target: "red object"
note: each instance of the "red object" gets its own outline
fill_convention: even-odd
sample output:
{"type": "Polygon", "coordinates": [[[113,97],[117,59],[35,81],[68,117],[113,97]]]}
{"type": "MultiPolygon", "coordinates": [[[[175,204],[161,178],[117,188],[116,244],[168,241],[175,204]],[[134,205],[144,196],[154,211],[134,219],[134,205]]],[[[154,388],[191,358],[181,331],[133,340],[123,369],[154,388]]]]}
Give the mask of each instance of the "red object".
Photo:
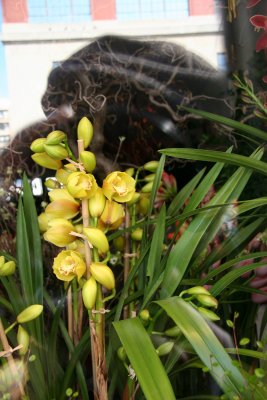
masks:
{"type": "Polygon", "coordinates": [[[27,23],[28,21],[28,15],[27,0],[2,0],[2,4],[3,20],[4,23],[27,23]]]}
{"type": "Polygon", "coordinates": [[[116,0],[91,0],[91,10],[92,20],[112,20],[116,19],[116,0]]]}
{"type": "Polygon", "coordinates": [[[195,0],[189,0],[189,14],[190,16],[205,15],[213,15],[215,11],[214,4],[214,0],[207,0],[203,1],[195,0]]]}
{"type": "Polygon", "coordinates": [[[247,7],[248,8],[252,7],[259,3],[261,0],[248,0],[247,7]]]}

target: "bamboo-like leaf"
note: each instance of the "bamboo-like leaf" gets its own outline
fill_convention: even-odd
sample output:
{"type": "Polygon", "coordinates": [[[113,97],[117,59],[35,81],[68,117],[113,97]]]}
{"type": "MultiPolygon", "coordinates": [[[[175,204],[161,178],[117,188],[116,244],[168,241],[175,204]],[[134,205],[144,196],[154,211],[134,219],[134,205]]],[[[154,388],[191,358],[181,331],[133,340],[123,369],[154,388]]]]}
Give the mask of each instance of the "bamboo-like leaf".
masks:
{"type": "Polygon", "coordinates": [[[252,271],[256,268],[265,267],[266,265],[266,261],[262,262],[259,262],[236,268],[236,269],[232,270],[225,275],[218,281],[214,284],[210,290],[210,291],[213,296],[217,296],[234,281],[245,273],[251,271],[252,271]]]}
{"type": "Polygon", "coordinates": [[[34,299],[33,280],[31,266],[31,261],[27,231],[22,199],[20,198],[18,206],[17,225],[16,245],[17,261],[19,273],[23,295],[25,302],[25,307],[35,303],[34,299]]]}
{"type": "Polygon", "coordinates": [[[171,148],[167,149],[160,150],[161,153],[172,157],[186,159],[202,161],[213,162],[222,162],[234,165],[240,166],[254,170],[259,173],[267,175],[267,163],[247,157],[242,155],[236,154],[231,154],[224,152],[209,150],[205,150],[185,148],[171,148]]]}
{"type": "Polygon", "coordinates": [[[236,395],[245,400],[251,398],[251,394],[247,387],[247,384],[239,370],[233,364],[231,359],[203,317],[189,304],[179,297],[173,297],[155,302],[163,308],[181,330],[194,349],[196,353],[209,370],[211,374],[228,397],[226,398],[232,398],[231,396],[236,395]],[[244,389],[246,386],[246,392],[244,389]]]}
{"type": "Polygon", "coordinates": [[[152,238],[151,245],[149,253],[146,271],[146,275],[150,278],[150,282],[153,281],[154,274],[157,269],[157,265],[159,265],[161,257],[163,246],[165,235],[165,225],[166,213],[166,209],[165,205],[163,205],[159,214],[157,218],[155,229],[152,238]]]}
{"type": "Polygon", "coordinates": [[[23,177],[23,205],[26,224],[27,233],[30,246],[29,250],[30,250],[31,263],[34,295],[35,299],[35,303],[42,304],[43,300],[43,275],[42,254],[40,234],[37,217],[36,209],[35,204],[30,185],[25,174],[23,177]]]}
{"type": "Polygon", "coordinates": [[[244,201],[239,204],[238,203],[237,211],[238,215],[254,209],[255,208],[263,206],[267,204],[267,197],[260,197],[258,198],[244,201]]]}
{"type": "Polygon", "coordinates": [[[182,106],[181,108],[193,114],[197,115],[214,122],[220,123],[235,129],[241,132],[243,132],[250,135],[251,136],[259,138],[265,141],[266,143],[267,139],[267,135],[266,132],[251,126],[220,115],[211,113],[204,111],[182,106]]]}
{"type": "Polygon", "coordinates": [[[224,263],[217,268],[210,271],[205,278],[200,281],[199,280],[199,285],[203,286],[218,275],[222,274],[225,271],[230,268],[234,265],[246,260],[251,259],[255,259],[265,257],[267,256],[267,252],[266,251],[264,252],[257,252],[249,254],[244,255],[239,257],[237,257],[224,263]]]}
{"type": "Polygon", "coordinates": [[[164,368],[146,331],[139,319],[135,318],[125,320],[113,323],[115,329],[119,337],[134,370],[145,397],[148,400],[161,400],[166,399],[171,400],[175,400],[175,397],[171,385],[164,368]]]}
{"type": "Polygon", "coordinates": [[[153,210],[155,198],[156,198],[156,194],[160,185],[161,181],[162,174],[164,169],[165,161],[165,155],[162,155],[159,161],[159,164],[156,172],[155,177],[153,181],[153,184],[150,197],[150,203],[148,213],[148,218],[149,218],[153,210]]]}
{"type": "Polygon", "coordinates": [[[195,189],[203,175],[205,171],[205,167],[195,176],[180,190],[172,201],[168,208],[167,213],[168,217],[178,213],[179,212],[181,207],[184,205],[186,200],[190,197],[192,193],[195,189]]]}
{"type": "Polygon", "coordinates": [[[124,284],[116,309],[114,320],[115,321],[119,320],[123,309],[123,307],[127,297],[128,297],[128,293],[131,283],[136,275],[137,272],[144,260],[150,248],[150,243],[148,243],[141,253],[140,256],[134,266],[131,270],[127,280],[124,284]]]}
{"type": "Polygon", "coordinates": [[[255,220],[250,224],[242,228],[238,229],[224,241],[218,249],[216,249],[208,256],[203,265],[203,269],[211,265],[215,262],[224,258],[231,254],[234,255],[238,252],[241,245],[246,244],[249,238],[254,234],[254,235],[259,231],[258,229],[264,222],[265,218],[262,217],[255,220]]]}
{"type": "Polygon", "coordinates": [[[263,360],[267,361],[267,353],[248,349],[232,348],[226,348],[227,353],[232,354],[237,354],[261,360],[263,360]]]}
{"type": "MultiPolygon", "coordinates": [[[[223,210],[217,209],[209,209],[204,215],[198,214],[193,220],[175,245],[170,253],[166,264],[166,268],[160,294],[160,298],[165,298],[171,296],[175,291],[184,275],[189,264],[197,248],[199,255],[209,242],[217,232],[220,227],[223,220],[224,214],[223,210]]],[[[242,168],[238,168],[236,172],[231,176],[211,200],[207,205],[210,206],[226,202],[233,201],[240,193],[251,175],[251,170],[242,168]]],[[[250,157],[257,158],[262,156],[262,150],[254,153],[250,157]]]]}

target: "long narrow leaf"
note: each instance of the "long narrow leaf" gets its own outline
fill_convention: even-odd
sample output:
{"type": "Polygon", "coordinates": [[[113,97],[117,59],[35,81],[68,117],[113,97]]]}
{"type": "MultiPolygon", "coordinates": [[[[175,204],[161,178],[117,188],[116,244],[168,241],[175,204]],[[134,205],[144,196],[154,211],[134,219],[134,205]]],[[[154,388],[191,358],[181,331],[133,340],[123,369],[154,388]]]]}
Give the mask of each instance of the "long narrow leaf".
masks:
{"type": "Polygon", "coordinates": [[[265,261],[263,262],[255,263],[237,268],[229,272],[225,275],[217,282],[212,287],[210,290],[213,296],[217,296],[234,281],[245,273],[251,271],[252,271],[256,268],[264,267],[266,266],[266,262],[265,261]]]}
{"type": "Polygon", "coordinates": [[[171,385],[164,368],[146,331],[139,319],[135,318],[117,322],[113,324],[137,377],[138,381],[147,400],[161,400],[166,399],[171,400],[175,400],[175,398],[171,385]]]}
{"type": "Polygon", "coordinates": [[[244,393],[244,388],[246,383],[241,373],[233,364],[231,359],[203,317],[190,305],[182,299],[178,297],[174,297],[155,302],[163,308],[181,330],[194,349],[196,353],[209,370],[211,374],[228,397],[226,398],[233,398],[230,396],[237,395],[244,400],[251,398],[251,394],[248,389],[244,393]]]}
{"type": "Polygon", "coordinates": [[[172,157],[186,159],[202,161],[213,162],[223,162],[234,165],[250,168],[255,171],[263,174],[267,175],[267,163],[257,160],[255,160],[245,156],[237,154],[229,154],[225,152],[216,151],[185,148],[171,148],[167,149],[160,150],[161,153],[172,157]]]}
{"type": "Polygon", "coordinates": [[[251,136],[259,138],[265,141],[266,143],[267,139],[267,135],[266,132],[251,126],[234,120],[229,118],[224,117],[220,115],[211,113],[205,111],[194,109],[187,107],[180,107],[187,111],[193,114],[197,115],[214,122],[220,123],[235,129],[241,132],[243,132],[250,135],[251,136]]]}
{"type": "Polygon", "coordinates": [[[34,200],[29,182],[24,174],[23,181],[23,205],[27,231],[28,237],[30,244],[30,252],[33,283],[35,302],[42,305],[43,299],[43,275],[42,254],[40,234],[37,217],[36,209],[34,200]]]}
{"type": "Polygon", "coordinates": [[[186,200],[190,197],[192,193],[195,189],[203,175],[205,171],[205,168],[204,168],[185,185],[177,194],[169,206],[167,212],[167,216],[171,216],[178,213],[179,212],[181,207],[185,204],[186,200]]]}
{"type": "MultiPolygon", "coordinates": [[[[223,210],[209,209],[206,214],[195,217],[173,248],[169,255],[166,265],[165,275],[163,280],[160,294],[160,298],[162,299],[173,295],[188,267],[197,248],[199,255],[204,247],[205,248],[216,233],[223,221],[223,210]]],[[[251,174],[250,170],[242,168],[238,168],[236,172],[231,176],[211,200],[208,205],[211,206],[225,202],[233,201],[234,197],[239,195],[249,178],[251,174]]],[[[262,156],[262,150],[254,153],[250,157],[257,158],[262,156]]]]}
{"type": "Polygon", "coordinates": [[[160,262],[165,234],[165,226],[166,210],[165,206],[163,206],[157,218],[156,226],[153,234],[152,239],[151,245],[148,258],[146,273],[147,276],[150,277],[150,283],[153,279],[155,271],[157,271],[157,266],[160,262]]]}
{"type": "Polygon", "coordinates": [[[27,231],[25,218],[23,206],[21,198],[20,198],[18,207],[17,224],[16,246],[17,260],[18,267],[20,278],[23,295],[25,303],[25,307],[31,304],[34,304],[33,280],[31,266],[31,261],[27,231]]]}

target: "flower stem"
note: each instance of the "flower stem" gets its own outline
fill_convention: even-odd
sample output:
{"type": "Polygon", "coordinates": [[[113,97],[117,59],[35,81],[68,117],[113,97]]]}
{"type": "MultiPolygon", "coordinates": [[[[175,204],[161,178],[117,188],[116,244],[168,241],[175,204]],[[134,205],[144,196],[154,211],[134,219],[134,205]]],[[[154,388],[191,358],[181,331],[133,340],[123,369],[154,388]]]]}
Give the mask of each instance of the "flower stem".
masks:
{"type": "Polygon", "coordinates": [[[1,317],[0,320],[0,340],[2,344],[3,348],[7,355],[7,360],[10,370],[11,376],[15,377],[14,378],[14,387],[12,387],[12,391],[11,396],[13,400],[21,398],[21,396],[25,395],[24,389],[22,384],[17,378],[19,375],[16,364],[12,355],[12,349],[8,341],[2,322],[1,317]]]}

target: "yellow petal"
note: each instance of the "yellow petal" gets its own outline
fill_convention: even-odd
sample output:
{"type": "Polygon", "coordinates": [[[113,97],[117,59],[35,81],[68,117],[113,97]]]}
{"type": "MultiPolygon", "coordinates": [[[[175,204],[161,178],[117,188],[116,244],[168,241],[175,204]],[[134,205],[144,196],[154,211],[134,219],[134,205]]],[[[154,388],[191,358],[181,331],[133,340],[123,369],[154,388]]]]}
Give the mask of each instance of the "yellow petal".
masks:
{"type": "Polygon", "coordinates": [[[59,160],[54,159],[47,154],[48,153],[42,152],[44,153],[36,153],[31,156],[32,159],[39,165],[45,168],[55,170],[60,169],[62,166],[62,162],[59,160]]]}
{"type": "Polygon", "coordinates": [[[83,302],[87,310],[88,309],[93,309],[95,305],[97,293],[97,284],[95,279],[91,276],[84,284],[82,288],[82,294],[83,302]]]}
{"type": "Polygon", "coordinates": [[[111,269],[106,265],[97,262],[90,264],[90,269],[91,273],[95,280],[109,290],[111,290],[115,288],[115,280],[114,275],[111,269]]]}
{"type": "Polygon", "coordinates": [[[91,244],[103,253],[106,253],[109,249],[109,244],[106,236],[104,233],[104,232],[97,228],[84,228],[83,231],[87,238],[90,244],[91,244]]]}
{"type": "Polygon", "coordinates": [[[93,136],[93,126],[89,119],[87,117],[83,117],[79,122],[78,124],[77,131],[77,135],[79,140],[83,140],[84,142],[84,148],[86,149],[90,144],[92,140],[93,136]]]}

